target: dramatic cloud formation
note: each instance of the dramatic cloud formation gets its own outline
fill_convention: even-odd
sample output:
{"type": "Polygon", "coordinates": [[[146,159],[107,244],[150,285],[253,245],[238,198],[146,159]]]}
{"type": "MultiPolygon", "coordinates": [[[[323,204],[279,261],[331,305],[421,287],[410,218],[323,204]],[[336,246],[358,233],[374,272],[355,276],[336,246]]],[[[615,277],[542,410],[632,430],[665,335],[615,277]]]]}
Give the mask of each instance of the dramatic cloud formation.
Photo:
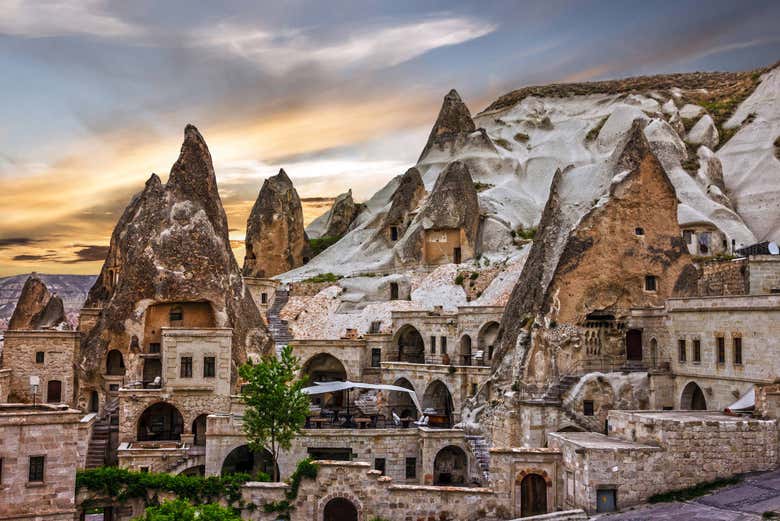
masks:
{"type": "Polygon", "coordinates": [[[455,87],[475,113],[503,92],[529,84],[690,70],[753,68],[777,61],[780,50],[776,27],[780,4],[766,0],[739,5],[728,1],[631,4],[615,0],[571,3],[558,0],[478,3],[454,1],[332,2],[258,2],[253,0],[195,3],[188,0],[115,0],[0,0],[0,63],[5,83],[0,105],[0,275],[26,272],[97,273],[119,214],[153,171],[165,178],[177,156],[185,123],[196,123],[210,146],[235,249],[240,261],[246,218],[264,179],[284,166],[302,197],[307,222],[328,209],[329,199],[351,188],[357,200],[366,199],[391,178],[402,173],[419,155],[444,93],[455,87]]]}

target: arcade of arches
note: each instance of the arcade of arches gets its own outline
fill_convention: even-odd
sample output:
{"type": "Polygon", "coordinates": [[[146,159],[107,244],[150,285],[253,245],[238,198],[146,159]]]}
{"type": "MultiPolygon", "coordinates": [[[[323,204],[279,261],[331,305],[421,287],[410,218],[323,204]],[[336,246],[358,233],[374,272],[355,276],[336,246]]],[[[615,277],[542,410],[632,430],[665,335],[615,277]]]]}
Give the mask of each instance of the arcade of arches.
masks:
{"type": "Polygon", "coordinates": [[[423,414],[429,417],[429,426],[436,427],[448,428],[452,426],[453,420],[453,402],[451,394],[449,390],[445,384],[439,380],[435,380],[429,384],[423,396],[422,402],[423,414]]]}
{"type": "Polygon", "coordinates": [[[158,402],[146,408],[138,420],[137,433],[137,441],[180,441],[183,430],[183,419],[181,414],[177,408],[168,403],[162,402],[158,402]]]}
{"type": "MultiPolygon", "coordinates": [[[[418,418],[420,413],[417,409],[409,393],[393,391],[389,393],[388,404],[390,411],[396,414],[401,418],[418,418]]],[[[399,378],[392,385],[414,390],[414,388],[410,381],[405,378],[399,378]]]]}
{"type": "MultiPolygon", "coordinates": [[[[270,476],[274,476],[274,464],[272,455],[267,449],[260,452],[252,452],[248,445],[242,445],[232,450],[226,457],[222,464],[221,473],[223,475],[238,473],[245,473],[254,476],[261,472],[270,476]]],[[[276,468],[278,474],[278,466],[276,468]]]]}
{"type": "MultiPolygon", "coordinates": [[[[309,359],[303,366],[301,370],[302,374],[308,377],[308,385],[319,383],[337,381],[347,381],[347,374],[344,366],[335,356],[325,353],[320,353],[309,359]]],[[[310,396],[313,404],[323,407],[342,407],[345,403],[345,391],[310,396]]]]}
{"type": "Polygon", "coordinates": [[[479,348],[482,352],[483,358],[483,362],[492,360],[493,357],[494,347],[496,343],[499,331],[499,322],[491,321],[482,326],[478,335],[478,344],[479,348]]]}

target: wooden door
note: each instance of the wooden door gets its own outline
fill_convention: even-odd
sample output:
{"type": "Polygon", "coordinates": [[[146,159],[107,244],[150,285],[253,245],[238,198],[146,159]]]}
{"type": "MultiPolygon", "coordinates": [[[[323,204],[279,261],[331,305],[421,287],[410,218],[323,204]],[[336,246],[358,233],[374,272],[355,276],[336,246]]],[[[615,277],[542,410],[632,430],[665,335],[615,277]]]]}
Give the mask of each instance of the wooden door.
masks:
{"type": "Polygon", "coordinates": [[[523,478],[520,485],[521,491],[521,517],[525,517],[544,514],[547,513],[547,485],[544,479],[537,474],[529,474],[523,478]]]}
{"type": "Polygon", "coordinates": [[[642,330],[632,329],[627,332],[626,341],[626,350],[627,360],[636,361],[640,361],[643,359],[642,346],[642,330]]]}

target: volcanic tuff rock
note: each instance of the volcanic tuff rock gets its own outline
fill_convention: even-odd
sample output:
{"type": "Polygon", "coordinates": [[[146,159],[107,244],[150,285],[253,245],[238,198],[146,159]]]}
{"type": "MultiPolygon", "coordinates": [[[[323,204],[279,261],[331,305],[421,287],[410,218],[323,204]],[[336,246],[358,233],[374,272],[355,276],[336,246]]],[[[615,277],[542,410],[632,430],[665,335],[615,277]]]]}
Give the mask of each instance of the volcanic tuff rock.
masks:
{"type": "MultiPolygon", "coordinates": [[[[112,234],[107,259],[96,282],[90,291],[85,307],[102,308],[99,318],[82,345],[82,368],[88,379],[96,377],[107,349],[118,349],[124,353],[137,348],[137,342],[131,342],[131,336],[143,336],[144,311],[152,304],[171,302],[209,302],[218,327],[233,327],[232,359],[235,364],[243,363],[249,354],[264,354],[271,346],[270,339],[252,297],[246,289],[229,243],[227,219],[219,196],[211,157],[204,139],[194,126],[188,124],[179,158],[172,167],[168,183],[164,186],[157,175],[152,174],[143,191],[135,195],[119,220],[112,234]]],[[[133,375],[132,356],[127,371],[133,375]]]]}
{"type": "Polygon", "coordinates": [[[411,212],[416,209],[426,192],[421,176],[417,168],[412,167],[405,172],[401,178],[397,187],[393,193],[390,203],[390,207],[384,217],[379,231],[386,235],[387,239],[391,239],[390,232],[391,226],[396,226],[398,237],[401,237],[405,232],[411,220],[411,212]]]}
{"type": "Polygon", "coordinates": [[[445,97],[437,119],[431,131],[427,142],[421,154],[420,159],[424,157],[433,146],[437,146],[441,148],[446,144],[450,143],[460,134],[466,134],[477,130],[467,107],[460,97],[456,90],[452,89],[445,97]]]}
{"type": "Polygon", "coordinates": [[[50,292],[46,286],[34,273],[26,280],[15,309],[8,326],[9,330],[69,329],[69,325],[66,318],[62,299],[50,292]]]}
{"type": "Polygon", "coordinates": [[[284,170],[280,169],[278,174],[265,180],[247,221],[246,238],[246,252],[243,271],[244,275],[259,277],[271,277],[290,270],[304,264],[304,257],[308,255],[308,238],[304,230],[302,205],[297,192],[284,170]]]}
{"type": "Polygon", "coordinates": [[[456,161],[449,164],[445,171],[440,174],[432,191],[419,213],[412,222],[407,233],[399,243],[397,254],[401,263],[418,262],[422,259],[424,230],[437,229],[462,229],[465,236],[466,244],[461,244],[464,253],[475,251],[480,215],[479,200],[468,167],[462,162],[456,161]]]}
{"type": "Polygon", "coordinates": [[[350,226],[361,210],[361,206],[354,202],[351,189],[348,192],[341,194],[337,197],[328,213],[324,231],[322,236],[327,237],[338,237],[342,236],[349,230],[350,226]]]}

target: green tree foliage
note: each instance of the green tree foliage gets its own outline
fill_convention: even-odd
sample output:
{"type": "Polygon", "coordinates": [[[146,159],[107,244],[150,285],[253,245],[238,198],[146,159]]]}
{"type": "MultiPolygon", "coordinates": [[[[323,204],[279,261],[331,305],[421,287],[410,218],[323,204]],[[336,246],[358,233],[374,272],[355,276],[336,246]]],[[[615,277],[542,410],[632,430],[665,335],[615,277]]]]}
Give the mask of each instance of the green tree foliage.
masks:
{"type": "MultiPolygon", "coordinates": [[[[259,363],[243,365],[238,372],[246,383],[242,387],[242,397],[246,406],[243,422],[243,428],[248,439],[250,448],[256,452],[261,452],[267,447],[276,463],[280,450],[289,450],[293,438],[302,430],[309,412],[310,399],[302,390],[306,384],[306,380],[297,378],[297,373],[300,368],[298,360],[292,353],[292,349],[289,345],[284,347],[279,357],[271,355],[263,358],[259,363]]],[[[278,470],[273,465],[273,481],[279,481],[278,470]]]]}
{"type": "Polygon", "coordinates": [[[146,508],[144,515],[134,519],[136,521],[240,521],[241,517],[229,508],[223,507],[217,504],[206,504],[195,506],[181,499],[174,499],[176,500],[166,501],[159,506],[151,506],[146,508]]]}

